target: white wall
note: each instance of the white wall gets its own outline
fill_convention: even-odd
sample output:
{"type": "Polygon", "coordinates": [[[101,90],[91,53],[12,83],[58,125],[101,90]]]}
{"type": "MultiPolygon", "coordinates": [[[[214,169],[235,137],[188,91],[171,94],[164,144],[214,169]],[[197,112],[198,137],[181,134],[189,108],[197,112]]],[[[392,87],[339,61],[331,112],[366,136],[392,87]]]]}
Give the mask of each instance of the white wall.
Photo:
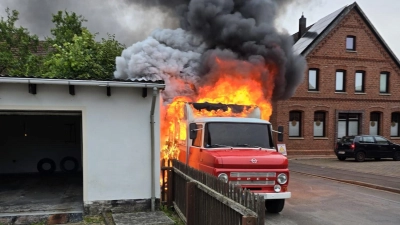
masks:
{"type": "MultiPolygon", "coordinates": [[[[150,115],[152,96],[152,90],[148,89],[148,97],[142,98],[142,88],[112,87],[110,97],[106,95],[106,87],[84,86],[75,86],[75,96],[71,96],[68,91],[68,86],[60,85],[37,85],[37,95],[28,94],[28,84],[9,84],[1,83],[0,88],[0,110],[77,110],[82,112],[83,154],[84,202],[104,200],[139,199],[147,199],[151,197],[151,172],[150,115]]],[[[155,168],[156,198],[160,197],[159,179],[160,163],[160,147],[159,95],[156,102],[155,127],[155,156],[154,164],[155,168]]]]}

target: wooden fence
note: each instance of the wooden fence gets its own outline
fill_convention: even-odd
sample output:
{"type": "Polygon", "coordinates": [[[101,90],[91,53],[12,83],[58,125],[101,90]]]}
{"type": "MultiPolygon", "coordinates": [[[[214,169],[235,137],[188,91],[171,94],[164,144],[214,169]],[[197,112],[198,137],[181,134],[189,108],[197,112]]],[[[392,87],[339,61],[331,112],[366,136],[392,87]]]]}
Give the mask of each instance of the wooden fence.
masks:
{"type": "Polygon", "coordinates": [[[252,193],[237,186],[220,181],[216,177],[192,168],[176,160],[168,161],[168,165],[162,167],[163,178],[161,196],[161,201],[168,206],[173,206],[180,217],[188,225],[263,225],[265,217],[265,206],[263,197],[252,193]]]}

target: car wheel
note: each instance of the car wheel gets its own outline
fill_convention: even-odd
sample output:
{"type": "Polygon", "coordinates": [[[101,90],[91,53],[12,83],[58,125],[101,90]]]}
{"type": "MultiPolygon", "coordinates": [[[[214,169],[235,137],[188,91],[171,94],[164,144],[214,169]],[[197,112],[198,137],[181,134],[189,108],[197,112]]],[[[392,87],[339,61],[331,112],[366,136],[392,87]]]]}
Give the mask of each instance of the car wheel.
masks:
{"type": "Polygon", "coordinates": [[[355,157],[355,161],[359,162],[363,162],[365,159],[365,153],[361,151],[360,151],[358,152],[357,152],[355,157]]]}
{"type": "Polygon", "coordinates": [[[377,157],[375,158],[373,158],[377,161],[381,160],[381,158],[377,157]]]}
{"type": "Polygon", "coordinates": [[[337,156],[338,160],[342,161],[346,160],[346,157],[342,156],[338,156],[338,158],[337,156]]]}
{"type": "Polygon", "coordinates": [[[282,211],[284,207],[285,201],[285,199],[274,199],[270,200],[266,200],[265,203],[266,210],[271,213],[278,213],[282,211]]]}
{"type": "Polygon", "coordinates": [[[396,161],[400,161],[400,151],[396,151],[394,154],[393,160],[396,161]]]}

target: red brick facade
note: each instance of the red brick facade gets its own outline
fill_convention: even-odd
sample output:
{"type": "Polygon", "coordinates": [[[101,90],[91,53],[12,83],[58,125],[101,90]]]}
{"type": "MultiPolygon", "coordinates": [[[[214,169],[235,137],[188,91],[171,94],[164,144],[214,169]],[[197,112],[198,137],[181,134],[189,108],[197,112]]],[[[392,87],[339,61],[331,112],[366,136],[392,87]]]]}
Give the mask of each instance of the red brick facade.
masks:
{"type": "Polygon", "coordinates": [[[392,112],[400,112],[400,72],[398,64],[365,19],[358,9],[353,8],[313,49],[306,57],[308,68],[319,69],[318,91],[309,91],[309,80],[308,69],[305,74],[304,81],[298,88],[294,96],[288,100],[276,102],[271,120],[274,127],[284,126],[284,141],[289,155],[308,154],[332,154],[338,135],[338,126],[339,113],[354,113],[359,115],[358,134],[369,134],[371,112],[377,112],[379,116],[379,134],[394,142],[400,143],[400,137],[391,137],[392,112]],[[301,113],[299,137],[289,137],[289,111],[297,111],[301,113]],[[325,124],[323,137],[314,137],[314,113],[317,111],[325,113],[325,124]],[[336,70],[345,70],[345,92],[336,92],[336,70]],[[364,91],[360,93],[355,91],[355,73],[360,70],[365,71],[364,80],[364,91]],[[380,72],[389,72],[388,93],[380,93],[380,72]],[[346,39],[349,35],[354,36],[356,45],[355,51],[346,50],[346,39]]]}

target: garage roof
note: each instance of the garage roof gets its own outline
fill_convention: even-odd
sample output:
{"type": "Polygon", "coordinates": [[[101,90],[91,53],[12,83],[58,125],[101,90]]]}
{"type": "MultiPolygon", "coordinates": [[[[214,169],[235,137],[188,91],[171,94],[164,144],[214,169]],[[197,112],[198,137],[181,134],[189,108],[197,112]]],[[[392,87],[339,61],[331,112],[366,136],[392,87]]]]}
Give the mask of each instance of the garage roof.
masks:
{"type": "Polygon", "coordinates": [[[115,79],[111,80],[84,80],[62,79],[46,79],[42,78],[20,77],[12,77],[0,74],[0,83],[13,83],[36,84],[45,84],[66,85],[70,85],[93,86],[97,86],[120,87],[129,87],[148,88],[152,88],[154,87],[163,89],[165,86],[164,81],[160,80],[155,80],[155,81],[142,78],[126,80],[119,80],[115,79]]]}

